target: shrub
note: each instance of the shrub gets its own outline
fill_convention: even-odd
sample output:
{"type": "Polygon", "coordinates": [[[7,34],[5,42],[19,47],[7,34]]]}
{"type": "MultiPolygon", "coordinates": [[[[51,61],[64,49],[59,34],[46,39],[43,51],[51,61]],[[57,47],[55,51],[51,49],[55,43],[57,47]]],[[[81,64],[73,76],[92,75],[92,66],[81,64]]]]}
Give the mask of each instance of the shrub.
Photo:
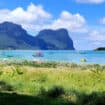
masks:
{"type": "Polygon", "coordinates": [[[93,66],[94,66],[92,70],[91,71],[96,74],[99,74],[103,72],[104,68],[105,67],[103,67],[98,64],[94,64],[93,66]]]}
{"type": "Polygon", "coordinates": [[[47,95],[52,98],[56,98],[64,94],[65,93],[63,88],[59,86],[54,86],[54,87],[48,90],[47,95]]]}
{"type": "Polygon", "coordinates": [[[18,66],[15,66],[15,71],[16,69],[17,74],[22,75],[24,73],[22,69],[18,66]]]}
{"type": "Polygon", "coordinates": [[[3,81],[0,81],[0,91],[12,91],[13,90],[12,86],[3,81]]]}
{"type": "Polygon", "coordinates": [[[105,92],[101,93],[94,92],[89,95],[85,95],[82,101],[82,104],[85,105],[105,105],[105,93],[103,93],[105,92]]]}
{"type": "Polygon", "coordinates": [[[43,83],[47,81],[47,75],[44,75],[44,74],[40,76],[39,75],[38,82],[43,83]]]}
{"type": "Polygon", "coordinates": [[[40,90],[39,94],[43,96],[46,96],[47,93],[45,88],[43,87],[41,87],[40,90]]]}
{"type": "Polygon", "coordinates": [[[4,72],[0,70],[0,75],[4,74],[2,73],[4,72]]]}
{"type": "Polygon", "coordinates": [[[40,95],[42,95],[52,98],[57,98],[64,94],[65,92],[63,88],[59,86],[54,86],[54,87],[50,89],[47,91],[45,88],[41,87],[40,91],[40,95]]]}

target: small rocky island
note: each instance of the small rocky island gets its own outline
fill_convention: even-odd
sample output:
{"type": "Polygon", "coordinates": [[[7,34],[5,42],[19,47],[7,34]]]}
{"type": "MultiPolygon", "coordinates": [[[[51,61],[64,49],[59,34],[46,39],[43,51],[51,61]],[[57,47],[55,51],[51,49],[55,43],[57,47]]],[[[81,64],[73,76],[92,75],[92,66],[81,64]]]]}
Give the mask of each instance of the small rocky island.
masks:
{"type": "Polygon", "coordinates": [[[98,47],[100,48],[96,48],[95,51],[105,51],[105,47],[98,47]]]}

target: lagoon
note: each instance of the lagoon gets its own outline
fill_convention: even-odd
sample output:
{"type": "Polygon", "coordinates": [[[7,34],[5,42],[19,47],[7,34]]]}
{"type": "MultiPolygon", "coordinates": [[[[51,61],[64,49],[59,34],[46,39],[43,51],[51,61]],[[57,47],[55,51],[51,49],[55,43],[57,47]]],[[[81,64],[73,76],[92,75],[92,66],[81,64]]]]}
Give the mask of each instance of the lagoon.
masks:
{"type": "Polygon", "coordinates": [[[66,62],[73,63],[82,64],[80,63],[85,64],[83,63],[90,64],[105,64],[105,51],[75,51],[61,50],[57,51],[59,50],[44,50],[40,51],[34,50],[0,50],[0,60],[27,60],[29,61],[38,60],[52,62],[66,62]],[[42,56],[36,56],[38,57],[32,56],[32,55],[38,52],[40,52],[44,55],[42,56]],[[86,62],[81,62],[81,59],[86,59],[86,62]]]}

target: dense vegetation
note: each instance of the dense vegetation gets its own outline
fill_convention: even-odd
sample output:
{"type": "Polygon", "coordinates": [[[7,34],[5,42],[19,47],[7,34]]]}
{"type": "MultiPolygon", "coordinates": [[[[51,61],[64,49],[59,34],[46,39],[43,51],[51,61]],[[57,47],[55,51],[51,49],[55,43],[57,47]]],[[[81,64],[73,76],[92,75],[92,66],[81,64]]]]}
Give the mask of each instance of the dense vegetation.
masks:
{"type": "Polygon", "coordinates": [[[27,33],[26,30],[25,30],[19,25],[9,22],[5,22],[0,24],[0,49],[23,49],[21,50],[26,49],[35,49],[52,50],[74,50],[73,43],[66,29],[52,30],[43,30],[37,35],[35,35],[35,37],[27,33]]]}
{"type": "Polygon", "coordinates": [[[24,61],[26,62],[18,62],[13,63],[9,62],[1,62],[0,65],[0,105],[105,105],[105,66],[96,64],[94,65],[80,65],[64,63],[40,63],[30,62],[24,61]]]}

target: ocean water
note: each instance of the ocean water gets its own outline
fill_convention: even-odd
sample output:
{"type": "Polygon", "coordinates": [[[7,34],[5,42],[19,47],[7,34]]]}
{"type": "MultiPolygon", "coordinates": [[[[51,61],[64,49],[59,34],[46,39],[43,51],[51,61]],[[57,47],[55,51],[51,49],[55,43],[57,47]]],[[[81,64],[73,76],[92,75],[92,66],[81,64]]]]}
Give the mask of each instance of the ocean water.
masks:
{"type": "Polygon", "coordinates": [[[44,51],[42,50],[43,51],[29,50],[0,50],[0,60],[27,60],[31,61],[29,60],[36,61],[34,60],[48,61],[53,62],[51,61],[62,62],[67,62],[81,64],[79,63],[95,64],[105,64],[105,51],[76,51],[60,50],[59,51],[57,50],[58,51],[54,50],[55,51],[51,50],[44,51]],[[38,53],[40,52],[43,56],[32,56],[38,53]],[[86,62],[81,62],[81,59],[86,59],[86,62]]]}

